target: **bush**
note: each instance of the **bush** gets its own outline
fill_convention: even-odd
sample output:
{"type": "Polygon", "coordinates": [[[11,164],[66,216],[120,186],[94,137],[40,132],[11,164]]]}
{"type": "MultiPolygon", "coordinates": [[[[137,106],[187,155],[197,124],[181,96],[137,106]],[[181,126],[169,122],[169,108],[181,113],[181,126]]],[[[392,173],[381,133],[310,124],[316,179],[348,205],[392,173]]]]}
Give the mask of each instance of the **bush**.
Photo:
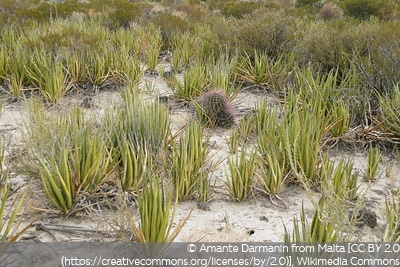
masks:
{"type": "Polygon", "coordinates": [[[340,2],[347,16],[351,16],[358,19],[364,20],[368,19],[372,16],[378,17],[380,19],[389,19],[393,14],[395,8],[395,4],[391,1],[385,0],[344,0],[340,2]]]}
{"type": "Polygon", "coordinates": [[[264,51],[270,59],[275,59],[280,55],[292,49],[296,38],[295,34],[298,29],[298,23],[296,19],[281,12],[267,12],[260,10],[259,12],[255,12],[252,16],[247,16],[242,20],[237,23],[232,33],[237,38],[237,49],[241,52],[243,51],[249,55],[253,54],[254,51],[264,51]]]}
{"type": "Polygon", "coordinates": [[[154,25],[160,29],[164,46],[164,49],[169,49],[173,46],[172,41],[174,34],[178,33],[182,33],[188,31],[191,27],[188,21],[178,16],[171,14],[168,12],[159,12],[150,20],[154,25]]]}
{"type": "Polygon", "coordinates": [[[255,11],[263,6],[263,4],[259,2],[253,2],[251,1],[247,2],[239,1],[235,1],[233,2],[228,2],[223,8],[221,12],[223,15],[227,17],[242,18],[246,15],[252,14],[255,11]]]}
{"type": "Polygon", "coordinates": [[[343,13],[343,10],[333,3],[329,2],[326,2],[319,11],[319,17],[324,20],[327,20],[334,19],[342,17],[343,13]]]}
{"type": "Polygon", "coordinates": [[[313,6],[317,4],[317,3],[321,1],[319,0],[297,0],[296,3],[296,8],[300,7],[309,6],[313,6]]]}
{"type": "Polygon", "coordinates": [[[369,82],[371,86],[379,91],[386,91],[391,89],[393,85],[400,83],[400,59],[399,54],[400,40],[398,37],[400,34],[400,23],[397,21],[391,21],[385,22],[374,20],[366,23],[366,27],[372,28],[371,35],[374,40],[371,48],[370,57],[364,65],[364,69],[363,76],[365,80],[364,83],[369,82]]]}
{"type": "Polygon", "coordinates": [[[133,3],[127,0],[119,0],[117,3],[111,6],[113,10],[108,16],[108,22],[111,27],[125,27],[125,28],[129,27],[130,23],[137,21],[142,18],[149,14],[151,9],[151,5],[143,3],[133,3]]]}
{"type": "Polygon", "coordinates": [[[319,66],[323,71],[328,72],[339,67],[339,72],[343,74],[347,72],[354,61],[364,59],[368,60],[374,40],[375,33],[373,27],[368,25],[360,24],[351,19],[342,19],[328,22],[316,22],[311,25],[307,32],[304,33],[303,45],[304,61],[311,60],[312,65],[319,66]]]}

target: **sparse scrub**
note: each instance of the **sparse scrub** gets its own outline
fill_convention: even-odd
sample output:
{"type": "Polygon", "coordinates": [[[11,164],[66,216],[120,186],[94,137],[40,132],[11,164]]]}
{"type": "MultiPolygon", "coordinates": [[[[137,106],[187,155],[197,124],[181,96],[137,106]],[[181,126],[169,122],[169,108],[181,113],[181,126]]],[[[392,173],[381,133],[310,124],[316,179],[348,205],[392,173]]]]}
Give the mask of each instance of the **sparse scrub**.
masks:
{"type": "Polygon", "coordinates": [[[250,15],[251,14],[258,9],[262,8],[263,7],[263,3],[259,2],[252,2],[254,1],[245,2],[229,1],[225,3],[221,12],[223,15],[227,17],[242,18],[246,15],[250,15]]]}
{"type": "MultiPolygon", "coordinates": [[[[286,240],[295,242],[336,241],[344,238],[341,233],[358,225],[352,220],[360,217],[358,177],[361,173],[369,181],[376,179],[382,152],[375,146],[396,156],[400,139],[399,47],[400,43],[399,4],[394,0],[321,0],[221,1],[139,1],[121,0],[86,1],[73,0],[56,1],[3,0],[0,9],[0,90],[8,94],[0,100],[5,110],[2,119],[9,120],[9,111],[29,97],[34,99],[27,111],[22,145],[14,157],[14,147],[5,153],[22,166],[14,171],[35,176],[55,208],[66,215],[77,211],[77,204],[81,205],[111,187],[126,196],[136,195],[139,203],[140,227],[129,213],[128,219],[138,242],[172,241],[177,233],[168,233],[173,227],[173,202],[196,198],[200,202],[208,202],[211,196],[209,150],[221,150],[220,143],[210,145],[205,133],[221,136],[227,129],[203,129],[215,127],[233,128],[228,143],[229,150],[226,186],[234,200],[243,201],[254,189],[278,198],[286,184],[300,185],[308,192],[314,189],[323,195],[309,226],[303,208],[300,212],[300,221],[295,222],[293,234],[286,232],[286,240]],[[369,147],[365,169],[359,174],[351,159],[331,160],[326,150],[332,144],[341,154],[343,147],[369,147]],[[255,102],[266,98],[253,113],[239,117],[231,103],[240,91],[239,115],[244,114],[255,102]],[[80,101],[82,96],[95,102],[90,108],[67,110],[71,102],[80,101]],[[87,96],[109,88],[118,89],[121,94],[113,104],[108,91],[95,96],[87,96]],[[162,75],[175,96],[168,95],[156,74],[164,69],[166,76],[162,75]],[[187,119],[187,127],[172,138],[171,131],[187,119]],[[157,89],[168,102],[165,106],[154,100],[157,89]],[[358,212],[347,217],[349,206],[358,212]],[[164,51],[169,55],[158,61],[164,51]],[[44,102],[35,101],[39,94],[44,102]],[[171,113],[174,124],[170,125],[171,113]],[[62,101],[69,90],[68,98],[62,101]]],[[[12,192],[8,168],[0,168],[0,235],[1,241],[14,241],[19,235],[17,228],[26,191],[12,192]]],[[[386,207],[387,225],[384,241],[399,241],[399,202],[396,194],[386,207]]],[[[14,133],[14,129],[5,127],[1,133],[14,133]]],[[[3,153],[0,153],[0,167],[3,163],[3,153]]],[[[397,178],[394,172],[387,177],[397,178]]]]}
{"type": "Polygon", "coordinates": [[[184,33],[191,30],[192,26],[187,19],[183,18],[179,15],[171,14],[171,12],[166,11],[164,12],[159,12],[152,17],[151,21],[155,26],[155,27],[159,28],[162,36],[162,42],[167,47],[164,47],[168,49],[174,47],[174,43],[173,39],[176,34],[184,33]]]}
{"type": "Polygon", "coordinates": [[[117,28],[121,27],[128,28],[132,23],[136,23],[141,18],[149,13],[153,5],[147,3],[133,2],[124,0],[112,1],[112,8],[110,8],[111,12],[107,16],[106,22],[109,27],[113,28],[117,28]]]}

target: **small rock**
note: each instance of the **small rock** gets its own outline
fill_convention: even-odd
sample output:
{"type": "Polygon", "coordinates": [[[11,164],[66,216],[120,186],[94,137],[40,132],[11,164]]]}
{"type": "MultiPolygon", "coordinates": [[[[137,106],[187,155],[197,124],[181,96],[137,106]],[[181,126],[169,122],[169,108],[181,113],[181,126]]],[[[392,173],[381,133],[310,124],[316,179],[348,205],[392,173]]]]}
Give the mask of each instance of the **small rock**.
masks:
{"type": "Polygon", "coordinates": [[[355,225],[359,227],[366,225],[371,228],[375,228],[373,227],[377,226],[377,217],[376,213],[364,207],[358,213],[354,219],[353,216],[353,211],[350,211],[349,214],[349,218],[350,222],[353,218],[355,221],[355,225]]]}
{"type": "Polygon", "coordinates": [[[210,205],[206,202],[198,202],[197,205],[198,209],[200,209],[206,211],[210,211],[210,205]]]}
{"type": "Polygon", "coordinates": [[[251,229],[247,231],[247,234],[250,236],[255,234],[255,230],[251,229]]]}
{"type": "Polygon", "coordinates": [[[92,108],[94,106],[93,99],[90,97],[85,97],[82,102],[81,105],[81,107],[88,108],[92,108]]]}

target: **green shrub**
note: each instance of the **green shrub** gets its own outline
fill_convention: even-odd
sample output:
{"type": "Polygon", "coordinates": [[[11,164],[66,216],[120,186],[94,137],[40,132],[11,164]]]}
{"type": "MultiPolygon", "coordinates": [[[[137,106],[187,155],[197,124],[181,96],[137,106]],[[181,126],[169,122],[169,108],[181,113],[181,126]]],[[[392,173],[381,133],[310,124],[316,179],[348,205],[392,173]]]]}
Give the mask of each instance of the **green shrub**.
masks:
{"type": "Polygon", "coordinates": [[[234,28],[232,30],[232,35],[236,37],[237,43],[230,45],[237,45],[237,50],[240,52],[244,51],[246,54],[251,55],[256,51],[262,51],[267,54],[270,59],[275,59],[284,53],[286,53],[292,49],[296,42],[296,34],[298,31],[299,23],[295,17],[285,14],[282,12],[266,12],[263,10],[260,11],[248,16],[234,24],[234,28]]]}
{"type": "MultiPolygon", "coordinates": [[[[338,67],[344,72],[348,67],[348,64],[344,47],[343,41],[346,35],[349,36],[349,31],[346,29],[339,29],[332,25],[325,22],[315,22],[310,27],[310,28],[305,35],[303,43],[305,51],[305,57],[311,60],[315,66],[321,66],[324,71],[329,71],[338,67]]],[[[351,33],[353,36],[354,32],[351,33]]]]}
{"type": "Polygon", "coordinates": [[[395,2],[388,0],[343,0],[339,2],[343,7],[346,14],[362,20],[369,19],[372,15],[381,19],[386,19],[390,18],[393,13],[395,9],[395,2]]]}
{"type": "Polygon", "coordinates": [[[157,103],[148,103],[142,100],[136,93],[135,88],[128,88],[124,91],[122,91],[124,102],[123,106],[117,110],[111,111],[112,112],[108,117],[104,115],[104,120],[103,124],[105,133],[109,139],[110,144],[116,149],[118,149],[125,144],[124,142],[126,141],[135,146],[137,154],[141,152],[139,148],[147,150],[148,153],[155,154],[166,144],[166,141],[169,137],[169,115],[166,106],[157,103]]]}
{"type": "Polygon", "coordinates": [[[117,28],[121,27],[128,28],[131,23],[138,22],[142,18],[149,14],[153,5],[146,3],[137,3],[127,0],[119,0],[114,2],[110,7],[111,12],[107,16],[107,24],[112,28],[117,28]]]}
{"type": "Polygon", "coordinates": [[[339,18],[343,16],[343,10],[340,8],[335,4],[331,2],[326,2],[321,8],[318,13],[320,19],[326,20],[335,19],[339,18]]]}
{"type": "Polygon", "coordinates": [[[320,2],[320,0],[297,0],[295,5],[298,9],[298,7],[308,6],[312,6],[317,5],[318,2],[320,2]]]}
{"type": "Polygon", "coordinates": [[[163,49],[171,49],[173,46],[173,36],[177,33],[183,33],[191,29],[190,23],[185,19],[173,14],[166,12],[159,12],[152,17],[151,21],[155,26],[155,27],[159,28],[162,36],[163,45],[164,45],[163,49]]]}
{"type": "Polygon", "coordinates": [[[142,188],[143,183],[152,175],[153,169],[153,156],[146,148],[142,147],[138,147],[130,142],[126,141],[121,143],[118,151],[120,158],[120,160],[115,169],[118,178],[121,182],[123,190],[127,191],[131,191],[138,192],[138,190],[142,188]]]}
{"type": "Polygon", "coordinates": [[[354,61],[362,79],[360,82],[363,86],[367,85],[369,89],[375,89],[382,93],[386,91],[390,91],[394,85],[399,83],[400,58],[398,56],[398,48],[400,44],[400,39],[395,37],[400,34],[400,23],[397,21],[387,21],[371,20],[362,24],[363,31],[369,33],[370,39],[374,41],[371,43],[371,47],[368,51],[369,58],[365,59],[355,59],[354,61]]]}
{"type": "Polygon", "coordinates": [[[64,95],[70,88],[72,86],[72,82],[68,76],[65,69],[60,60],[51,56],[52,55],[45,54],[39,51],[35,51],[31,57],[31,66],[28,70],[28,74],[33,84],[37,86],[46,100],[52,103],[58,103],[64,95]]]}
{"type": "Polygon", "coordinates": [[[233,17],[239,19],[243,18],[245,15],[249,15],[253,13],[256,10],[262,7],[263,7],[264,4],[260,2],[248,1],[228,1],[230,2],[226,2],[221,11],[222,15],[226,16],[227,17],[233,17]]]}
{"type": "Polygon", "coordinates": [[[202,21],[206,17],[207,13],[207,11],[201,6],[200,1],[196,0],[191,0],[187,1],[176,1],[176,3],[172,8],[177,11],[182,12],[187,19],[192,23],[195,24],[202,21]]]}
{"type": "MultiPolygon", "coordinates": [[[[316,95],[310,99],[306,100],[302,98],[301,94],[294,94],[291,90],[285,100],[285,114],[279,130],[279,135],[282,136],[282,142],[286,157],[286,161],[289,163],[291,171],[293,172],[299,181],[308,187],[313,186],[318,183],[318,176],[319,158],[322,139],[328,130],[330,121],[325,117],[326,107],[323,102],[323,97],[316,95]],[[298,103],[302,103],[302,106],[298,106],[298,103]]],[[[316,87],[312,90],[318,90],[316,87]]]]}

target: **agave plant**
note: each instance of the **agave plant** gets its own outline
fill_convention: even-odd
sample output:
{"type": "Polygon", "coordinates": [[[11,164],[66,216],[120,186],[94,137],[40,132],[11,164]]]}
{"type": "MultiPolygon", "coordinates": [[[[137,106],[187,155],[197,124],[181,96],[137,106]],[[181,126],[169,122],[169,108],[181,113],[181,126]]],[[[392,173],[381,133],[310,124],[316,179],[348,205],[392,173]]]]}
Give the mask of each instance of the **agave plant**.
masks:
{"type": "Polygon", "coordinates": [[[227,184],[229,191],[229,193],[234,200],[239,201],[245,200],[250,192],[253,181],[256,173],[257,163],[257,155],[255,151],[250,152],[249,155],[246,149],[243,147],[240,153],[232,158],[228,158],[229,173],[227,173],[227,184]]]}
{"type": "Polygon", "coordinates": [[[73,82],[69,77],[64,67],[60,61],[56,59],[51,55],[46,54],[39,51],[35,51],[31,62],[31,66],[28,70],[29,75],[31,79],[34,83],[40,90],[45,99],[50,102],[54,103],[58,102],[71,87],[73,82]]]}
{"type": "Polygon", "coordinates": [[[385,242],[399,242],[400,240],[400,205],[399,198],[396,194],[396,196],[393,196],[392,200],[386,202],[386,217],[387,223],[383,240],[385,242]]]}
{"type": "Polygon", "coordinates": [[[140,221],[140,226],[137,226],[135,221],[132,215],[128,214],[128,218],[130,222],[131,228],[138,242],[146,242],[150,243],[159,242],[172,242],[183,228],[190,215],[190,211],[175,227],[174,222],[177,200],[176,198],[173,206],[173,201],[172,190],[166,188],[164,184],[160,184],[157,177],[152,176],[145,184],[143,191],[138,192],[138,198],[140,221]]]}
{"type": "Polygon", "coordinates": [[[12,242],[16,241],[20,237],[22,233],[28,229],[27,227],[21,230],[19,228],[23,215],[18,220],[17,218],[23,206],[24,202],[28,189],[22,190],[18,190],[16,194],[10,199],[9,170],[5,167],[3,163],[4,159],[4,149],[2,139],[0,139],[0,234],[0,242],[12,242]]]}
{"type": "Polygon", "coordinates": [[[183,136],[180,137],[178,143],[173,144],[172,151],[170,158],[170,167],[166,169],[170,173],[175,189],[175,191],[179,200],[184,200],[194,192],[194,190],[198,184],[204,177],[207,171],[205,169],[206,159],[208,152],[208,147],[207,142],[203,142],[203,128],[195,121],[191,121],[188,125],[186,131],[183,136]]]}
{"type": "Polygon", "coordinates": [[[114,163],[111,156],[112,148],[107,147],[102,133],[98,131],[94,121],[85,118],[83,111],[79,108],[75,107],[68,113],[62,115],[48,114],[44,112],[43,107],[36,103],[32,105],[31,114],[27,129],[29,139],[27,146],[32,157],[30,167],[35,173],[39,174],[44,188],[47,195],[57,209],[64,213],[69,213],[76,203],[82,191],[92,192],[102,185],[112,171],[114,163]]]}
{"type": "Polygon", "coordinates": [[[298,220],[294,218],[294,227],[292,233],[292,235],[287,229],[285,225],[285,231],[284,242],[295,243],[320,242],[336,242],[338,239],[338,233],[335,229],[335,227],[324,214],[324,202],[325,200],[323,196],[319,201],[316,211],[314,213],[311,224],[307,223],[303,204],[302,206],[300,216],[300,226],[298,220]]]}
{"type": "Polygon", "coordinates": [[[372,148],[374,147],[370,147],[368,151],[367,158],[367,164],[365,174],[365,178],[370,181],[374,180],[377,174],[378,170],[379,164],[382,154],[379,148],[380,147],[372,148]]]}
{"type": "Polygon", "coordinates": [[[378,97],[381,109],[381,114],[378,119],[381,123],[383,130],[393,135],[396,140],[400,137],[400,120],[398,114],[399,114],[400,98],[400,90],[399,85],[396,85],[391,92],[387,96],[383,96],[378,93],[378,97]]]}
{"type": "Polygon", "coordinates": [[[191,66],[191,67],[184,71],[183,76],[183,84],[177,82],[175,92],[178,98],[189,100],[193,99],[197,97],[203,93],[205,89],[209,86],[210,82],[209,72],[208,74],[207,66],[201,62],[197,62],[191,66]]]}

